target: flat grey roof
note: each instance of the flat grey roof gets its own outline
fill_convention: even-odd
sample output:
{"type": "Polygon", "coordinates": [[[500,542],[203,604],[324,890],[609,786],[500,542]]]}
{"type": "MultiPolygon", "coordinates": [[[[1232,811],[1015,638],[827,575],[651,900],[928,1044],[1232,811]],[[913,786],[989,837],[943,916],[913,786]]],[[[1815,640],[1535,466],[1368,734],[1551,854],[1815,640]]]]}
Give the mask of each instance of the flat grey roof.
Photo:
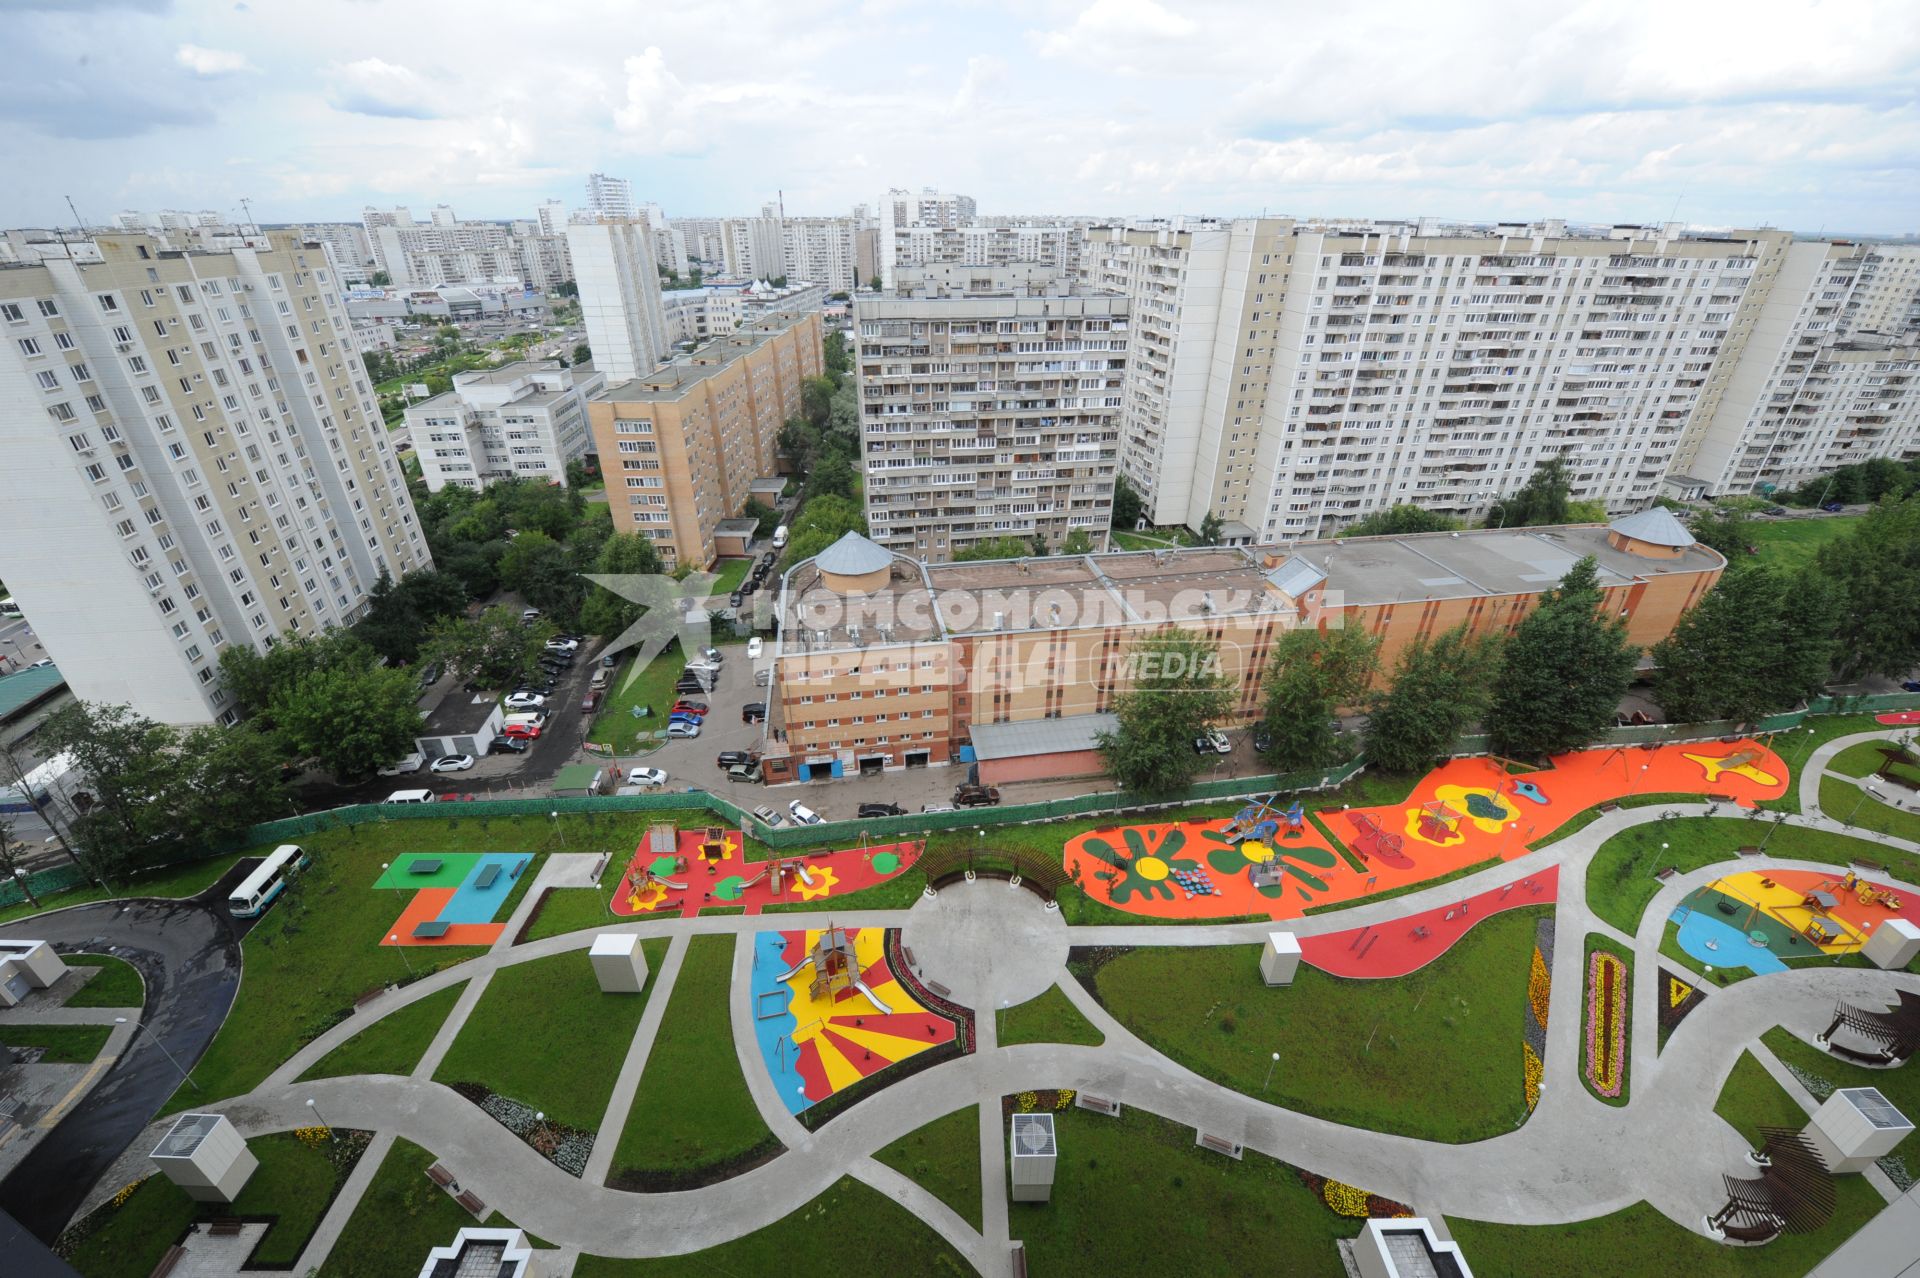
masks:
{"type": "Polygon", "coordinates": [[[970,729],[976,758],[985,761],[1096,749],[1098,733],[1118,731],[1117,717],[1109,712],[1076,716],[989,724],[975,722],[970,729]]]}
{"type": "Polygon", "coordinates": [[[621,402],[657,402],[678,400],[691,388],[729,366],[743,355],[804,320],[804,313],[774,311],[767,313],[729,335],[717,338],[643,376],[610,385],[604,390],[604,399],[621,402]]]}

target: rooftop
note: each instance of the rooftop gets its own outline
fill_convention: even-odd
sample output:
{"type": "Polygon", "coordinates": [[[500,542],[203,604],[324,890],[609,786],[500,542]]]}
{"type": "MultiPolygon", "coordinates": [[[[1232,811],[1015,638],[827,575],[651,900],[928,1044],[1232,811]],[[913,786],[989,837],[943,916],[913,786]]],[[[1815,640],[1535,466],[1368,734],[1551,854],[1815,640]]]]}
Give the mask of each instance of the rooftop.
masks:
{"type": "Polygon", "coordinates": [[[807,319],[807,314],[795,312],[774,312],[766,315],[726,336],[717,338],[643,376],[608,386],[603,398],[618,402],[670,402],[682,398],[694,387],[732,364],[739,358],[807,319]]]}
{"type": "Polygon", "coordinates": [[[1097,749],[1099,733],[1117,731],[1118,718],[1110,713],[1096,713],[1068,717],[995,723],[974,723],[970,729],[976,757],[982,761],[1097,749]]]}
{"type": "Polygon", "coordinates": [[[48,665],[28,668],[0,677],[0,719],[8,718],[64,685],[66,681],[56,665],[48,665]]]}

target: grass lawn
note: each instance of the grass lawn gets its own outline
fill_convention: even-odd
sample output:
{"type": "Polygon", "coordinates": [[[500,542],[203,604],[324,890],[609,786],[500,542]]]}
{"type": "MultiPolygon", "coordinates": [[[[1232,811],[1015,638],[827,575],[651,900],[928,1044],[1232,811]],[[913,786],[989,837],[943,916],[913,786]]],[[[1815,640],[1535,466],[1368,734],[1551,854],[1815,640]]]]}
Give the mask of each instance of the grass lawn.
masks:
{"type": "Polygon", "coordinates": [[[112,1008],[141,1007],[144,1002],[144,982],[137,970],[123,960],[103,955],[72,955],[64,957],[68,967],[92,967],[101,969],[100,973],[67,1000],[65,1006],[73,1008],[112,1008]]]}
{"type": "Polygon", "coordinates": [[[1536,919],[1546,911],[1538,906],[1494,915],[1479,923],[1443,956],[1406,978],[1350,981],[1302,965],[1292,987],[1267,988],[1258,974],[1258,946],[1141,947],[1101,966],[1094,981],[1104,1006],[1145,1041],[1203,1076],[1248,1094],[1336,1122],[1437,1141],[1468,1142],[1510,1131],[1525,1118],[1521,1046],[1536,919]],[[1275,1050],[1282,1058],[1266,1085],[1275,1050]]]}
{"type": "Polygon", "coordinates": [[[325,1270],[327,1278],[416,1278],[428,1250],[449,1243],[463,1226],[509,1227],[497,1211],[481,1223],[424,1175],[435,1159],[429,1152],[401,1138],[394,1142],[329,1255],[325,1270]]]}
{"type": "Polygon", "coordinates": [[[708,934],[692,938],[613,1159],[612,1185],[625,1176],[675,1178],[707,1183],[715,1173],[780,1147],[761,1119],[746,1086],[736,1054],[730,1019],[730,995],[733,936],[708,934]]]}
{"type": "MultiPolygon", "coordinates": [[[[597,1130],[645,1005],[646,991],[639,996],[601,993],[587,955],[574,951],[498,969],[433,1076],[442,1083],[473,1082],[545,1112],[553,1121],[588,1131],[597,1130]],[[546,1051],[503,1051],[503,1044],[546,1044],[546,1051]]],[[[643,942],[651,974],[665,954],[666,940],[643,942]]]]}
{"type": "Polygon", "coordinates": [[[586,739],[611,745],[619,752],[628,753],[651,744],[651,740],[641,741],[641,734],[665,730],[667,712],[677,698],[674,688],[685,664],[684,654],[675,638],[642,669],[638,678],[631,678],[637,655],[623,660],[608,685],[608,696],[596,714],[586,739]],[[648,717],[634,718],[634,708],[649,707],[655,712],[648,717]]]}
{"type": "Polygon", "coordinates": [[[1877,772],[1885,761],[1885,750],[1892,742],[1890,737],[1885,741],[1860,742],[1844,749],[1827,762],[1827,771],[1855,778],[1865,778],[1877,772]]]}
{"type": "Polygon", "coordinates": [[[1032,1000],[996,1012],[997,1041],[1002,1046],[1032,1043],[1052,1043],[1097,1046],[1104,1042],[1104,1035],[1074,1005],[1057,983],[1032,1000]]]}
{"type": "MultiPolygon", "coordinates": [[[[1290,1278],[1341,1278],[1344,1272],[1335,1243],[1358,1233],[1359,1221],[1336,1216],[1286,1165],[1251,1150],[1238,1162],[1196,1146],[1193,1129],[1129,1106],[1118,1119],[1074,1109],[1058,1112],[1055,1121],[1061,1151],[1050,1204],[1008,1204],[1010,1234],[1026,1243],[1030,1271],[1036,1274],[1163,1275],[1173,1270],[1225,1274],[1286,1274],[1290,1278]]],[[[1518,1096],[1518,1048],[1516,1044],[1512,1091],[1518,1096]]]]}
{"type": "Polygon", "coordinates": [[[724,599],[740,586],[751,570],[755,560],[750,557],[721,560],[715,570],[716,580],[709,589],[709,597],[716,596],[724,599]]]}
{"type": "Polygon", "coordinates": [[[636,1278],[643,1275],[779,1275],[783,1278],[844,1278],[848,1275],[884,1274],[891,1278],[959,1278],[973,1273],[972,1267],[939,1236],[890,1199],[850,1177],[843,1177],[811,1203],[773,1224],[726,1243],[688,1255],[642,1259],[613,1259],[582,1254],[573,1270],[575,1278],[636,1278]]]}
{"type": "Polygon", "coordinates": [[[1789,766],[1789,783],[1785,794],[1777,799],[1763,801],[1760,806],[1767,809],[1796,813],[1800,811],[1799,780],[1809,758],[1819,747],[1836,738],[1866,732],[1886,732],[1886,725],[1879,724],[1871,714],[1814,715],[1803,721],[1801,725],[1770,734],[1762,740],[1789,766]]]}
{"type": "Polygon", "coordinates": [[[1643,912],[1663,884],[1652,876],[1659,867],[1676,866],[1681,873],[1721,862],[1737,861],[1739,846],[1764,844],[1768,855],[1844,866],[1855,855],[1888,865],[1893,874],[1910,882],[1920,882],[1920,857],[1891,847],[1825,831],[1774,825],[1767,819],[1694,817],[1652,822],[1625,830],[1607,839],[1588,866],[1586,896],[1598,916],[1629,935],[1636,933],[1643,912]]]}
{"type": "MultiPolygon", "coordinates": [[[[1822,777],[1819,788],[1820,802],[1825,815],[1860,830],[1889,835],[1911,842],[1920,842],[1920,816],[1876,800],[1858,785],[1831,777],[1822,777]]],[[[1889,797],[1897,797],[1901,792],[1883,782],[1876,782],[1876,787],[1889,797]]]]}
{"type": "Polygon", "coordinates": [[[14,1048],[45,1048],[41,1063],[54,1064],[90,1063],[96,1059],[111,1033],[113,1027],[104,1025],[47,1025],[10,1024],[0,1027],[0,1041],[14,1048]]]}
{"type": "Polygon", "coordinates": [[[1632,1010],[1631,987],[1633,968],[1633,954],[1628,948],[1597,932],[1589,932],[1586,938],[1586,962],[1582,970],[1587,989],[1581,1007],[1583,1017],[1587,1016],[1594,996],[1591,972],[1592,955],[1598,949],[1621,959],[1627,974],[1627,988],[1623,991],[1626,1032],[1623,1036],[1621,1069],[1622,1077],[1618,1097],[1607,1097],[1596,1090],[1589,1076],[1591,1041],[1590,1027],[1583,1024],[1581,1055],[1581,1080],[1591,1095],[1605,1103],[1616,1106],[1625,1106],[1630,1098],[1631,1026],[1632,1010]]]}
{"type": "MultiPolygon", "coordinates": [[[[600,889],[586,888],[555,888],[547,891],[527,932],[527,940],[535,940],[582,929],[606,925],[619,921],[610,911],[608,894],[600,889]]],[[[610,865],[607,874],[617,874],[617,868],[610,865]]]]}
{"type": "MultiPolygon", "coordinates": [[[[1603,815],[1597,805],[1585,809],[1548,834],[1528,844],[1529,848],[1540,849],[1562,840],[1583,829],[1603,815]]],[[[1701,799],[1698,794],[1654,793],[1622,796],[1611,801],[1622,809],[1651,806],[1670,806],[1681,803],[1697,803],[1701,799]]]]}
{"type": "MultiPolygon", "coordinates": [[[[1891,1069],[1869,1069],[1832,1056],[1800,1040],[1783,1028],[1775,1027],[1762,1035],[1762,1042],[1784,1063],[1825,1079],[1836,1087],[1875,1087],[1906,1116],[1920,1115],[1920,1072],[1908,1066],[1891,1069]]],[[[1920,1154],[1920,1138],[1910,1134],[1894,1151],[1906,1158],[1911,1168],[1920,1154]]]]}
{"type": "Polygon", "coordinates": [[[427,996],[377,1020],[330,1051],[301,1076],[302,1080],[366,1074],[408,1075],[415,1068],[466,986],[462,982],[427,996]]]}
{"type": "MultiPolygon", "coordinates": [[[[294,1133],[290,1132],[251,1138],[247,1144],[260,1163],[233,1205],[197,1204],[162,1174],[149,1175],[120,1207],[104,1206],[85,1222],[92,1228],[72,1251],[70,1263],[88,1278],[144,1278],[194,1219],[218,1216],[274,1216],[278,1218],[261,1243],[257,1261],[269,1267],[290,1268],[323,1217],[352,1163],[337,1168],[332,1158],[341,1150],[303,1143],[294,1133]]],[[[418,1255],[414,1255],[409,1274],[418,1273],[418,1255]]]]}
{"type": "Polygon", "coordinates": [[[1755,1150],[1766,1141],[1760,1127],[1787,1127],[1797,1129],[1806,1125],[1808,1115],[1749,1051],[1743,1051],[1725,1083],[1714,1108],[1716,1113],[1739,1131],[1755,1150]]]}
{"type": "Polygon", "coordinates": [[[1860,522],[1861,516],[1823,516],[1765,521],[1753,520],[1742,525],[1743,535],[1760,550],[1756,558],[1758,563],[1791,573],[1811,562],[1821,546],[1849,534],[1860,522]]]}
{"type": "Polygon", "coordinates": [[[1604,1273],[1627,1275],[1674,1274],[1694,1278],[1800,1278],[1887,1204],[1862,1176],[1837,1177],[1834,1218],[1822,1229],[1807,1235],[1785,1234],[1760,1248],[1729,1247],[1683,1229],[1643,1202],[1611,1215],[1567,1225],[1528,1227],[1447,1218],[1447,1223],[1478,1278],[1588,1278],[1596,1273],[1596,1258],[1605,1257],[1604,1273]]]}
{"type": "Polygon", "coordinates": [[[40,894],[41,910],[24,901],[0,909],[0,924],[27,917],[48,909],[57,909],[103,899],[127,897],[186,897],[196,895],[212,885],[243,855],[263,855],[257,848],[250,853],[232,853],[172,866],[127,880],[115,880],[115,888],[109,891],[90,884],[52,895],[40,894]]]}
{"type": "Polygon", "coordinates": [[[928,1123],[875,1153],[874,1158],[921,1184],[978,1230],[982,1224],[982,1176],[980,1164],[979,1124],[977,1107],[969,1105],[928,1123]]]}

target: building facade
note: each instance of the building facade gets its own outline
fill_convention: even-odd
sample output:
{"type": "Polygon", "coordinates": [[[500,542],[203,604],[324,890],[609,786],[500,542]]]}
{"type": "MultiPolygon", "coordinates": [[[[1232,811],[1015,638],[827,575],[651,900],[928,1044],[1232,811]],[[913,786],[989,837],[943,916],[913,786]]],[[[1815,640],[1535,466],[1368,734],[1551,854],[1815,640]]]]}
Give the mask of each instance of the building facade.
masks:
{"type": "Polygon", "coordinates": [[[588,175],[586,186],[586,212],[591,218],[614,220],[626,220],[634,218],[637,213],[631,183],[628,179],[611,177],[598,173],[588,175]]]}
{"type": "Polygon", "coordinates": [[[657,270],[653,258],[650,233],[646,222],[627,220],[570,224],[567,237],[584,324],[596,366],[612,384],[645,374],[667,357],[669,345],[657,270]]]}
{"type": "Polygon", "coordinates": [[[153,719],[178,725],[232,719],[233,709],[216,673],[220,650],[354,622],[378,577],[431,567],[431,560],[356,347],[327,251],[318,243],[275,232],[222,252],[172,252],[145,235],[101,235],[99,263],[57,261],[0,270],[0,437],[6,448],[0,572],[80,699],[129,705],[153,719]]]}
{"type": "Polygon", "coordinates": [[[565,485],[567,464],[584,456],[592,447],[585,405],[606,383],[590,363],[568,368],[555,361],[521,361],[490,370],[456,373],[451,391],[407,407],[405,418],[426,486],[433,492],[451,484],[480,489],[501,478],[520,478],[565,485]]]}
{"type": "Polygon", "coordinates": [[[744,508],[755,480],[776,475],[777,435],[787,418],[800,414],[802,381],[822,374],[823,334],[819,312],[772,314],[647,373],[611,384],[587,405],[591,430],[603,472],[615,531],[651,537],[667,567],[706,566],[716,557],[715,527],[744,508]]]}
{"type": "Polygon", "coordinates": [[[426,223],[415,222],[406,207],[387,211],[369,209],[362,215],[376,269],[386,272],[392,285],[407,287],[436,287],[443,284],[519,282],[521,266],[509,227],[493,222],[461,222],[447,205],[437,206],[426,223]]]}
{"type": "Polygon", "coordinates": [[[1109,526],[1119,447],[1122,383],[1127,360],[1129,301],[1114,294],[1083,294],[1051,283],[1052,294],[1016,293],[898,297],[863,295],[856,300],[855,324],[866,512],[872,538],[889,550],[933,561],[947,560],[978,542],[1005,537],[1038,538],[1057,551],[1072,531],[1084,531],[1099,549],[1109,526]]]}

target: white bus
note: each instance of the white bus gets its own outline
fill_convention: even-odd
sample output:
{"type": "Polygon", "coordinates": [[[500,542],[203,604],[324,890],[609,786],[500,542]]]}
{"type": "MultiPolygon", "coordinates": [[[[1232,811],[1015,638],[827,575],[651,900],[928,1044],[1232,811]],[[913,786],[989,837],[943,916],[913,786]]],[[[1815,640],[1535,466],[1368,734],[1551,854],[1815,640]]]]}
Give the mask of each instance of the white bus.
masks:
{"type": "Polygon", "coordinates": [[[281,893],[289,879],[311,863],[307,855],[298,845],[281,845],[229,894],[229,911],[235,918],[249,918],[257,916],[281,893]]]}
{"type": "Polygon", "coordinates": [[[0,598],[0,618],[23,618],[23,611],[10,594],[0,598]]]}

